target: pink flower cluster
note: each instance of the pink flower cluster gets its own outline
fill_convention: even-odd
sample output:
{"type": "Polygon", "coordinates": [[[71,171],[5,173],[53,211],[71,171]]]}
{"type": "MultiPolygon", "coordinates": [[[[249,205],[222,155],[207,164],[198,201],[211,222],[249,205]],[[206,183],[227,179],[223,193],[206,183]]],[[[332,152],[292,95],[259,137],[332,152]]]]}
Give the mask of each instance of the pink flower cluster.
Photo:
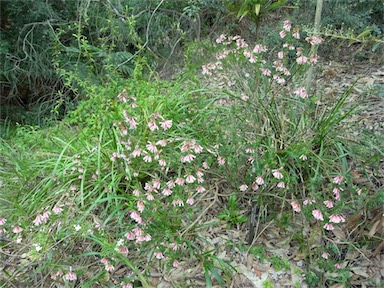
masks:
{"type": "MultiPolygon", "coordinates": [[[[334,230],[334,224],[338,224],[346,222],[346,220],[344,216],[340,214],[336,213],[332,213],[327,210],[322,209],[318,208],[312,210],[312,215],[315,219],[320,221],[324,221],[324,212],[328,219],[328,223],[325,223],[323,227],[326,230],[334,230]]],[[[291,204],[292,207],[295,212],[300,213],[301,211],[301,204],[297,201],[292,201],[291,204]]],[[[341,200],[340,187],[334,187],[332,191],[336,200],[341,200]]],[[[331,209],[335,209],[335,203],[330,200],[324,200],[323,203],[326,208],[331,209]]],[[[344,177],[338,176],[333,179],[333,183],[337,185],[342,184],[344,177]]],[[[316,203],[316,200],[312,199],[307,199],[303,201],[303,205],[310,205],[316,203]]]]}
{"type": "Polygon", "coordinates": [[[116,269],[115,268],[110,262],[110,261],[105,258],[103,258],[99,261],[103,264],[104,264],[105,270],[108,272],[112,272],[116,269]]]}
{"type": "Polygon", "coordinates": [[[75,272],[69,271],[65,274],[61,271],[60,270],[53,274],[51,274],[51,279],[56,281],[59,278],[57,277],[61,277],[65,280],[68,281],[75,281],[77,280],[77,276],[75,272]]]}
{"type": "Polygon", "coordinates": [[[306,39],[305,40],[312,45],[317,45],[321,44],[324,40],[322,37],[312,36],[314,35],[306,37],[306,39]]]}
{"type": "Polygon", "coordinates": [[[305,87],[301,87],[297,88],[294,92],[295,95],[299,96],[299,97],[304,99],[309,97],[308,96],[308,95],[306,91],[305,87]]]}
{"type": "MultiPolygon", "coordinates": [[[[253,191],[258,191],[259,187],[266,184],[266,180],[261,176],[256,176],[255,180],[254,181],[250,186],[253,191]]],[[[271,170],[273,178],[279,180],[283,179],[283,173],[280,171],[283,169],[275,169],[271,170]]],[[[276,180],[272,181],[272,187],[285,188],[286,188],[286,185],[284,181],[278,181],[278,183],[276,180]]],[[[239,190],[242,192],[246,192],[249,188],[248,184],[243,184],[239,186],[239,190]]],[[[248,154],[252,153],[252,155],[255,151],[255,150],[251,148],[246,148],[244,152],[248,154]]],[[[268,184],[270,181],[268,179],[268,184]]]]}
{"type": "MultiPolygon", "coordinates": [[[[222,34],[216,39],[216,43],[225,46],[224,49],[216,54],[216,58],[218,62],[206,64],[202,66],[202,74],[215,77],[217,83],[224,83],[219,87],[229,87],[236,86],[237,82],[232,75],[237,73],[232,73],[232,65],[228,65],[224,60],[231,55],[235,58],[231,61],[240,63],[242,56],[251,64],[256,64],[262,75],[269,78],[269,81],[282,85],[287,85],[288,76],[292,75],[290,71],[287,67],[287,55],[293,54],[289,51],[296,51],[296,63],[299,65],[310,65],[318,62],[318,56],[314,55],[310,57],[303,55],[303,48],[299,47],[295,47],[294,42],[301,38],[299,29],[293,29],[291,21],[287,20],[283,22],[283,29],[279,34],[281,39],[285,39],[286,43],[284,43],[281,50],[277,52],[277,59],[270,64],[265,58],[264,53],[268,51],[266,47],[260,44],[251,47],[238,35],[233,37],[222,34]]],[[[306,41],[312,45],[316,45],[321,43],[321,38],[310,36],[306,41]]],[[[302,98],[308,98],[307,94],[303,88],[299,88],[295,93],[302,98]]],[[[245,71],[245,77],[251,77],[254,70],[245,71]]],[[[220,100],[221,105],[227,105],[228,101],[224,99],[220,100]]],[[[247,66],[243,66],[242,70],[247,66]]]]}
{"type": "MultiPolygon", "coordinates": [[[[130,253],[123,242],[127,241],[142,245],[150,245],[153,238],[148,229],[159,209],[166,209],[170,211],[180,211],[174,213],[182,213],[185,205],[194,205],[196,196],[206,191],[203,185],[205,172],[210,166],[205,162],[201,161],[204,148],[195,140],[169,136],[163,136],[173,134],[172,129],[175,125],[172,119],[167,119],[159,113],[154,113],[147,116],[138,114],[142,111],[134,110],[135,105],[132,97],[125,96],[126,101],[121,101],[125,104],[130,104],[128,108],[123,112],[124,120],[115,126],[120,136],[121,150],[113,152],[111,159],[117,165],[124,163],[125,170],[130,172],[125,177],[129,186],[128,191],[132,206],[128,213],[129,220],[127,224],[129,228],[124,232],[125,237],[117,243],[115,250],[126,256],[130,253]],[[147,136],[145,144],[135,138],[134,133],[128,133],[129,130],[138,130],[143,129],[147,136]],[[148,176],[145,182],[140,180],[142,175],[148,176]],[[176,175],[169,171],[177,171],[176,175]],[[179,157],[175,157],[175,153],[179,154],[179,157]]],[[[155,259],[167,259],[164,255],[168,250],[155,251],[155,259]]],[[[108,262],[103,259],[106,271],[113,271],[108,262]]],[[[217,64],[206,66],[207,71],[217,68],[217,64]]],[[[219,165],[226,162],[218,157],[219,165]]],[[[176,125],[182,129],[182,123],[176,125]]],[[[243,45],[240,41],[238,45],[243,45]]],[[[126,91],[122,94],[127,95],[126,91]]]]}

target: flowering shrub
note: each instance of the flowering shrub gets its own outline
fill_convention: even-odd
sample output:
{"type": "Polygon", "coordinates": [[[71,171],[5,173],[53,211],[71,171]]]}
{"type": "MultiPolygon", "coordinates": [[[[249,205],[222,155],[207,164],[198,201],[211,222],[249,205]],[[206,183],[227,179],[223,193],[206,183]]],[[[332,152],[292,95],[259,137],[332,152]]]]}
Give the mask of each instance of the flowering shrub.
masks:
{"type": "MultiPolygon", "coordinates": [[[[283,45],[271,49],[261,44],[250,45],[239,36],[220,35],[216,40],[218,51],[215,55],[215,61],[202,66],[202,74],[209,79],[209,87],[213,86],[221,97],[216,103],[215,109],[221,113],[222,123],[228,123],[220,143],[231,143],[231,145],[220,145],[220,154],[226,158],[228,171],[237,170],[232,181],[236,184],[240,195],[248,194],[253,200],[263,207],[268,207],[271,215],[286,213],[291,221],[296,222],[300,214],[303,225],[313,227],[321,225],[322,231],[315,230],[322,235],[327,235],[345,223],[348,209],[352,210],[356,208],[346,204],[349,198],[360,195],[361,190],[345,180],[350,179],[342,162],[334,159],[343,159],[346,146],[334,129],[349,113],[342,110],[348,91],[334,103],[321,97],[323,95],[310,95],[305,89],[305,72],[310,66],[318,62],[319,56],[309,54],[310,46],[322,43],[322,38],[308,35],[303,43],[300,30],[292,27],[290,21],[284,21],[279,36],[283,45]],[[240,155],[233,158],[229,155],[240,155]]],[[[308,251],[309,255],[314,256],[325,261],[333,252],[329,248],[308,251]]],[[[335,261],[332,269],[340,269],[343,265],[335,261]]],[[[326,241],[326,248],[333,243],[326,241]]]]}
{"type": "MultiPolygon", "coordinates": [[[[216,43],[225,47],[215,55],[217,61],[203,66],[202,71],[202,75],[214,76],[215,80],[222,85],[226,85],[229,87],[235,87],[243,89],[250,88],[260,89],[257,85],[261,81],[269,83],[268,90],[271,90],[270,84],[276,84],[283,85],[299,72],[303,72],[311,64],[317,63],[318,59],[318,55],[306,55],[303,47],[299,46],[300,33],[299,29],[292,29],[290,21],[284,21],[283,30],[279,33],[280,37],[284,42],[280,48],[275,49],[268,54],[268,48],[261,44],[257,44],[251,47],[239,36],[233,36],[221,35],[216,39],[216,43]],[[250,80],[249,81],[239,82],[239,77],[250,80]],[[239,71],[233,67],[237,68],[241,66],[241,70],[239,71]],[[234,74],[228,73],[230,69],[234,74]],[[233,66],[234,62],[238,65],[233,66]],[[265,77],[269,79],[266,82],[265,77]]],[[[305,40],[312,45],[318,45],[322,42],[322,38],[313,36],[308,36],[305,40]]],[[[304,87],[299,86],[294,93],[303,98],[307,98],[304,87]]],[[[248,99],[241,99],[245,101],[248,99]]]]}
{"type": "Polygon", "coordinates": [[[176,129],[182,129],[183,123],[174,123],[172,119],[165,119],[159,112],[144,114],[138,113],[134,97],[129,96],[125,90],[118,97],[128,108],[123,110],[124,119],[115,126],[118,132],[117,152],[112,153],[111,159],[117,167],[124,167],[125,174],[124,184],[130,220],[122,240],[118,246],[125,246],[121,243],[135,243],[141,245],[146,242],[155,243],[156,248],[152,252],[156,259],[165,259],[173,265],[177,265],[177,259],[173,256],[174,252],[179,250],[182,244],[182,239],[174,235],[182,226],[181,219],[187,220],[188,206],[193,206],[198,195],[206,191],[204,184],[204,175],[208,165],[205,161],[206,155],[203,147],[194,139],[189,139],[175,132],[176,129]],[[163,228],[164,234],[158,236],[159,228],[163,228]],[[133,137],[138,129],[140,137],[133,137]]]}
{"type": "MultiPolygon", "coordinates": [[[[311,153],[316,153],[317,147],[321,145],[315,136],[321,128],[318,124],[326,107],[319,101],[319,97],[310,97],[302,83],[303,74],[309,66],[318,61],[318,55],[307,55],[303,46],[298,46],[301,35],[299,29],[293,28],[289,21],[285,21],[280,36],[283,42],[282,47],[270,51],[263,45],[257,44],[252,47],[238,36],[231,37],[226,35],[221,35],[215,42],[224,47],[215,56],[218,61],[202,66],[202,74],[208,76],[221,92],[222,98],[217,101],[218,106],[229,106],[231,110],[231,115],[238,115],[237,120],[230,119],[227,123],[234,123],[233,128],[236,132],[238,152],[246,157],[248,164],[252,166],[250,175],[262,177],[265,171],[272,171],[273,177],[279,180],[286,174],[285,181],[277,181],[276,187],[281,188],[295,181],[293,177],[287,177],[290,171],[303,170],[303,164],[311,153]],[[313,115],[320,115],[317,119],[313,115]]],[[[317,45],[321,42],[321,38],[309,36],[305,40],[312,45],[317,45]]],[[[302,172],[302,177],[306,180],[308,176],[308,170],[302,172]]],[[[223,140],[222,144],[228,142],[234,140],[223,140]]],[[[226,113],[225,118],[231,118],[226,113]]],[[[231,137],[227,132],[226,137],[231,137]]]]}
{"type": "Polygon", "coordinates": [[[186,248],[185,240],[191,243],[191,239],[183,234],[184,229],[193,222],[201,196],[208,190],[205,186],[205,175],[212,161],[220,162],[215,153],[204,148],[188,129],[189,122],[185,118],[185,114],[194,115],[189,110],[175,115],[174,109],[178,103],[178,99],[169,100],[169,96],[156,98],[152,96],[138,99],[125,90],[117,95],[114,106],[115,124],[111,127],[100,130],[99,139],[89,139],[87,145],[76,147],[75,139],[69,142],[47,177],[28,194],[32,197],[23,198],[19,205],[29,207],[28,216],[1,215],[0,222],[1,233],[19,245],[19,249],[35,260],[42,259],[48,252],[55,267],[49,272],[52,281],[59,283],[67,282],[106,281],[89,278],[81,265],[75,263],[62,255],[62,251],[72,251],[73,247],[77,247],[74,255],[81,253],[99,264],[93,264],[94,270],[105,270],[99,276],[105,274],[116,284],[122,282],[123,287],[130,287],[134,281],[140,281],[144,286],[149,287],[145,275],[156,266],[160,269],[176,267],[190,255],[186,248]],[[129,269],[124,277],[113,274],[117,268],[125,265],[129,269]],[[12,226],[7,223],[21,223],[12,226]],[[159,112],[159,106],[164,113],[159,112]],[[36,203],[33,199],[40,199],[36,203]]]}

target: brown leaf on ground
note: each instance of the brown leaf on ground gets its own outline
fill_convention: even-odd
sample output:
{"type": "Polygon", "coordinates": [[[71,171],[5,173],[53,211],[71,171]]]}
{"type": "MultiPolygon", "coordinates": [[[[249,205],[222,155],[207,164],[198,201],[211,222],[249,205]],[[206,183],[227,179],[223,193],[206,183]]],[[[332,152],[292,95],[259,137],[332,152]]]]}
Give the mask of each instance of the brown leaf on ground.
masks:
{"type": "Polygon", "coordinates": [[[339,284],[335,284],[329,287],[330,288],[343,288],[348,287],[346,285],[342,283],[337,283],[339,284]]]}
{"type": "Polygon", "coordinates": [[[361,225],[363,219],[362,218],[363,213],[361,210],[361,212],[351,215],[347,217],[347,222],[346,226],[348,230],[353,230],[360,225],[361,225]]]}
{"type": "Polygon", "coordinates": [[[373,254],[373,256],[377,256],[377,255],[381,254],[381,253],[384,249],[384,240],[382,240],[382,241],[377,247],[374,251],[373,254]]]}
{"type": "Polygon", "coordinates": [[[370,277],[369,276],[369,274],[367,272],[367,267],[363,267],[359,266],[357,267],[351,267],[351,269],[350,269],[354,274],[365,277],[366,278],[370,277]]]}
{"type": "Polygon", "coordinates": [[[341,227],[335,227],[335,228],[336,229],[332,230],[332,232],[336,237],[336,238],[342,241],[347,241],[347,238],[345,233],[342,229],[341,227]]]}

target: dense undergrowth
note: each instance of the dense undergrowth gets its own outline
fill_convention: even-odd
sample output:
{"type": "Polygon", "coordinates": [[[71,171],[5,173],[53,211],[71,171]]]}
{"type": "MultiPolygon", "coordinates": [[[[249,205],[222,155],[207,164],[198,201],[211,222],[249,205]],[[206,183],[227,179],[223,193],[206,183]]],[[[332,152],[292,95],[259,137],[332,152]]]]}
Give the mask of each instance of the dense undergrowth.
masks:
{"type": "MultiPolygon", "coordinates": [[[[354,170],[364,174],[366,155],[378,161],[370,163],[374,168],[383,155],[382,148],[369,149],[362,133],[350,141],[343,132],[358,128],[348,120],[359,104],[348,100],[351,88],[335,99],[327,98],[320,90],[306,88],[306,71],[319,60],[310,47],[321,44],[322,39],[293,28],[288,20],[281,25],[278,45],[269,48],[263,43],[250,44],[240,37],[222,34],[212,43],[194,44],[186,56],[187,68],[171,81],[160,80],[152,75],[146,78],[138,60],[128,80],[109,70],[102,83],[82,77],[71,70],[59,69],[70,89],[81,93],[83,100],[60,122],[52,122],[48,129],[31,126],[9,127],[1,140],[0,201],[1,263],[3,267],[0,282],[4,287],[155,287],[161,277],[172,287],[198,287],[202,281],[206,287],[230,287],[239,268],[235,260],[237,251],[246,244],[251,249],[259,236],[272,224],[284,233],[292,244],[297,246],[305,264],[302,282],[312,287],[324,287],[336,284],[350,285],[352,263],[345,257],[352,251],[372,250],[383,240],[378,221],[360,224],[360,216],[376,219],[383,202],[381,188],[376,184],[358,186],[354,170]],[[219,247],[203,231],[211,231],[224,222],[229,229],[245,230],[244,222],[257,222],[259,227],[250,226],[242,241],[228,239],[229,257],[223,257],[219,247]],[[247,209],[258,212],[247,216],[247,209]],[[228,205],[221,208],[219,198],[228,205]]],[[[255,253],[261,261],[267,258],[279,269],[289,269],[288,260],[264,254],[262,249],[255,253]]],[[[267,278],[259,287],[272,287],[273,281],[267,278]]]]}

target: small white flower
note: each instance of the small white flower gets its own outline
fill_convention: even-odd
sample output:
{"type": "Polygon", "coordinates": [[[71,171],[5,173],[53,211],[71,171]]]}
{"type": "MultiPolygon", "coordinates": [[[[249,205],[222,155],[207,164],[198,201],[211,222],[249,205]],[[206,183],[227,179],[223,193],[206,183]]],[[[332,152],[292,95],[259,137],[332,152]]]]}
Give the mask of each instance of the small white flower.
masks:
{"type": "Polygon", "coordinates": [[[117,242],[116,246],[122,246],[124,243],[124,239],[119,239],[117,242]]]}
{"type": "Polygon", "coordinates": [[[38,244],[33,244],[33,246],[34,246],[36,251],[38,252],[42,250],[42,247],[38,244]]]}
{"type": "Polygon", "coordinates": [[[306,155],[304,154],[303,154],[298,158],[301,159],[303,161],[307,160],[308,159],[306,155]]]}

